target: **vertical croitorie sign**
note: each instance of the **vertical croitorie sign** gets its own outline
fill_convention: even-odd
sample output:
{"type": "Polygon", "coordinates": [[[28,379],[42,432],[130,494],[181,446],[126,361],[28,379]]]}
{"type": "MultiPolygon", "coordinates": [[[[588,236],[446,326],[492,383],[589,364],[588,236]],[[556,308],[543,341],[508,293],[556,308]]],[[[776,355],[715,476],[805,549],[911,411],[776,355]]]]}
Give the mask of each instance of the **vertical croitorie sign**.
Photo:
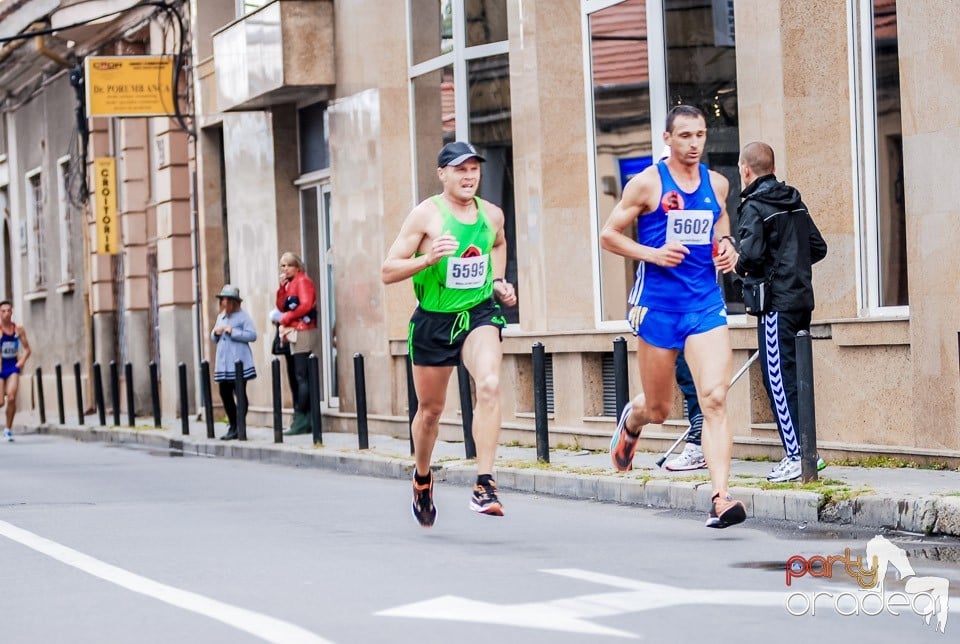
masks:
{"type": "Polygon", "coordinates": [[[119,223],[117,215],[117,202],[116,163],[114,157],[103,157],[94,159],[96,219],[97,254],[105,254],[112,255],[118,253],[119,239],[119,223]]]}

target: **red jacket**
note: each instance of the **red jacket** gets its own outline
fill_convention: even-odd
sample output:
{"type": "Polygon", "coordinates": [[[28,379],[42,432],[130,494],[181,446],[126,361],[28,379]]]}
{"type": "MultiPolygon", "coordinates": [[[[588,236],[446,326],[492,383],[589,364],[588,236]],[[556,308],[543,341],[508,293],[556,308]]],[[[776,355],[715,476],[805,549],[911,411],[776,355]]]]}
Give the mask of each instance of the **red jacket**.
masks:
{"type": "Polygon", "coordinates": [[[303,272],[299,272],[285,285],[281,285],[278,289],[276,299],[276,307],[282,314],[280,325],[293,328],[299,331],[317,328],[316,291],[313,281],[303,272]],[[288,308],[293,303],[287,301],[294,296],[298,302],[294,308],[288,308]]]}

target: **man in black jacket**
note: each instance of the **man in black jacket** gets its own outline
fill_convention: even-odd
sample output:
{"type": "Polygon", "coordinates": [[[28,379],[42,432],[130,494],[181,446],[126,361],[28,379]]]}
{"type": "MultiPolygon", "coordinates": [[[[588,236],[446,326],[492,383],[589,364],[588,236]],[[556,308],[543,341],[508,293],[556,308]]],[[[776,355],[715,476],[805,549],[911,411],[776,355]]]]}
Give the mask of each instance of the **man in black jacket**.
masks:
{"type": "Polygon", "coordinates": [[[735,271],[745,278],[745,293],[754,283],[765,282],[766,298],[762,309],[755,312],[758,317],[757,336],[764,382],[786,455],[767,477],[772,483],[796,480],[801,476],[800,451],[797,430],[797,392],[795,338],[801,330],[809,330],[814,302],[812,283],[812,265],[825,257],[827,246],[796,189],[778,180],[775,175],[774,153],[770,145],[754,141],[743,148],[739,163],[742,186],[738,231],[740,242],[740,254],[735,271]]]}

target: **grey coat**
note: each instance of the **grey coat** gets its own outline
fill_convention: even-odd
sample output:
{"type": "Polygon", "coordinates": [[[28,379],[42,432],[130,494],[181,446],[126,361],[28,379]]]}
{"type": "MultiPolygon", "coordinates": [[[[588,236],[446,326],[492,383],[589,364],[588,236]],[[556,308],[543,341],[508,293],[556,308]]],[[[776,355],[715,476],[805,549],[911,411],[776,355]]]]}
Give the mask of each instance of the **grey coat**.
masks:
{"type": "Polygon", "coordinates": [[[232,334],[222,334],[218,337],[211,332],[211,340],[217,344],[214,375],[214,380],[218,382],[235,379],[235,362],[241,359],[243,367],[243,379],[248,380],[256,377],[256,371],[253,362],[253,356],[249,344],[257,339],[257,331],[251,318],[243,309],[229,315],[222,312],[218,315],[214,327],[228,325],[232,327],[232,334]]]}

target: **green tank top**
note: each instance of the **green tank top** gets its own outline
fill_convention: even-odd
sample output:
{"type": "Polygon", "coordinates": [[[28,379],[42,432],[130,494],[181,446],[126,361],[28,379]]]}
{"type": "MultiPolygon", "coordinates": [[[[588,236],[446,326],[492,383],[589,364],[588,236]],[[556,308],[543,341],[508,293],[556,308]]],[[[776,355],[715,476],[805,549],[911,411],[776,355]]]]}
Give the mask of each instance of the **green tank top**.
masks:
{"type": "Polygon", "coordinates": [[[493,279],[490,253],[496,239],[496,234],[482,208],[480,198],[474,197],[478,215],[476,223],[466,224],[458,220],[439,196],[433,196],[432,200],[437,206],[442,217],[442,231],[450,234],[458,240],[460,246],[453,256],[442,258],[437,264],[428,267],[413,276],[415,294],[422,309],[433,312],[455,313],[469,309],[492,297],[493,279]]]}

